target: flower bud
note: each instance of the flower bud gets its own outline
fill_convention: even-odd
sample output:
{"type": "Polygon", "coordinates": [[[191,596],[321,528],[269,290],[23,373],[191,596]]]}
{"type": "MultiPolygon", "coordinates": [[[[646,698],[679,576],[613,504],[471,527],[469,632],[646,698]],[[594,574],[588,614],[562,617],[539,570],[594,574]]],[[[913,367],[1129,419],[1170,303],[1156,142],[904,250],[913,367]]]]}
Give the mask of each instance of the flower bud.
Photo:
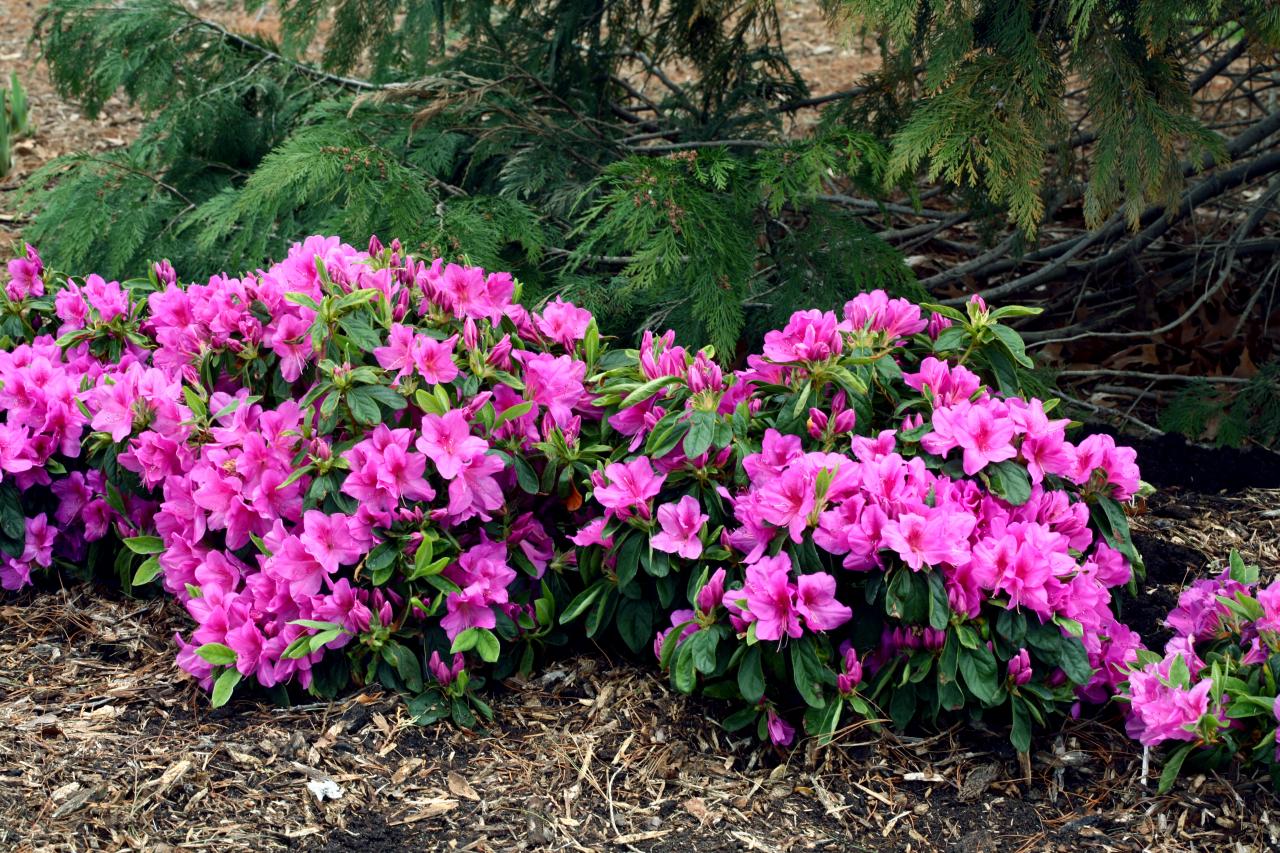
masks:
{"type": "Polygon", "coordinates": [[[369,239],[368,250],[369,255],[376,257],[382,254],[384,248],[382,243],[376,235],[371,235],[369,239]]]}
{"type": "Polygon", "coordinates": [[[166,286],[176,284],[177,279],[176,272],[167,258],[155,263],[153,268],[157,279],[160,284],[166,286]]]}
{"type": "Polygon", "coordinates": [[[1016,656],[1008,661],[1007,670],[1009,679],[1014,684],[1020,686],[1026,684],[1032,678],[1032,670],[1028,652],[1025,648],[1021,648],[1016,656]]]}
{"type": "Polygon", "coordinates": [[[809,418],[807,424],[809,434],[812,438],[819,439],[826,430],[828,423],[828,416],[823,412],[816,408],[810,408],[809,413],[809,418]]]}
{"type": "Polygon", "coordinates": [[[832,428],[833,434],[839,435],[852,431],[856,425],[856,412],[852,409],[846,409],[836,414],[832,428]]]}
{"type": "Polygon", "coordinates": [[[697,609],[704,615],[709,614],[721,603],[724,594],[725,572],[724,568],[719,568],[711,576],[706,583],[698,592],[696,598],[697,609]]]}
{"type": "Polygon", "coordinates": [[[931,340],[936,340],[943,330],[952,326],[954,322],[949,318],[934,311],[931,316],[927,328],[927,333],[931,340]]]}
{"type": "Polygon", "coordinates": [[[846,695],[851,693],[862,680],[863,672],[862,664],[855,651],[850,644],[846,643],[842,646],[843,656],[843,672],[837,676],[837,685],[839,692],[846,695]]]}
{"type": "Polygon", "coordinates": [[[478,342],[478,329],[474,319],[468,317],[464,324],[464,331],[463,336],[464,344],[468,350],[476,349],[478,342]]]}
{"type": "Polygon", "coordinates": [[[504,335],[502,339],[490,350],[486,358],[486,362],[491,366],[504,370],[510,370],[512,365],[511,358],[512,346],[510,335],[504,335]]]}

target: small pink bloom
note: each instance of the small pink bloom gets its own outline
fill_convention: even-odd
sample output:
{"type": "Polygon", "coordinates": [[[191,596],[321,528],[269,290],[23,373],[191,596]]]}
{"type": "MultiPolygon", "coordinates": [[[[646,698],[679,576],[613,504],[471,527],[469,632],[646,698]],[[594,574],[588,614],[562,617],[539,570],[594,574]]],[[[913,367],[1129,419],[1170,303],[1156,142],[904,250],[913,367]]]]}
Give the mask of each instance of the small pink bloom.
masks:
{"type": "Polygon", "coordinates": [[[434,463],[441,477],[450,481],[458,476],[471,458],[485,453],[489,446],[487,440],[470,434],[470,425],[461,410],[453,409],[443,415],[427,414],[423,417],[421,437],[416,441],[416,447],[434,463]]]}
{"type": "Polygon", "coordinates": [[[795,606],[798,613],[804,617],[806,626],[812,631],[825,631],[835,629],[852,618],[852,610],[835,599],[836,580],[831,575],[819,572],[800,576],[797,581],[795,606]]]}
{"type": "Polygon", "coordinates": [[[686,495],[677,503],[663,505],[656,510],[656,517],[663,530],[650,538],[652,547],[661,551],[678,555],[687,559],[696,559],[701,555],[703,548],[699,535],[709,516],[701,511],[701,506],[697,500],[691,496],[686,495]]]}
{"type": "Polygon", "coordinates": [[[549,340],[557,342],[567,350],[572,351],[576,343],[584,338],[587,329],[592,319],[591,313],[557,297],[554,301],[547,304],[540,315],[534,315],[534,323],[539,332],[549,340]]]}

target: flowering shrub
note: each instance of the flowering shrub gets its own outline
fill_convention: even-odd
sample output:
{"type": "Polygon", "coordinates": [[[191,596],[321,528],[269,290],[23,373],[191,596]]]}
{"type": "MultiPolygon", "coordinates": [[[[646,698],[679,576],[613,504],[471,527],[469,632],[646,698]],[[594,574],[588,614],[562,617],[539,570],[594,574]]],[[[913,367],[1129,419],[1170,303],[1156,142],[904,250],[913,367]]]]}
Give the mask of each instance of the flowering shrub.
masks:
{"type": "Polygon", "coordinates": [[[1280,707],[1276,700],[1280,663],[1280,580],[1261,586],[1257,566],[1246,566],[1238,553],[1232,551],[1228,567],[1213,578],[1196,580],[1183,591],[1165,622],[1174,632],[1162,655],[1142,649],[1131,667],[1120,698],[1129,703],[1128,732],[1147,748],[1164,744],[1176,745],[1165,764],[1160,783],[1161,791],[1168,789],[1188,759],[1205,767],[1217,767],[1236,759],[1265,768],[1275,782],[1280,783],[1280,742],[1276,741],[1280,707]]]}
{"type": "Polygon", "coordinates": [[[467,721],[482,704],[469,690],[464,656],[496,664],[499,674],[530,665],[535,647],[562,639],[553,622],[559,573],[574,560],[551,540],[564,507],[546,496],[567,491],[573,466],[588,473],[599,450],[580,449],[581,414],[591,414],[582,380],[598,355],[598,335],[590,316],[558,301],[533,315],[513,302],[518,288],[508,275],[441,263],[425,264],[376,243],[361,253],[333,238],[312,237],[272,268],[239,278],[215,276],[204,285],[179,286],[172,268],[159,264],[148,281],[106,282],[96,276],[49,286],[35,252],[11,264],[3,330],[22,341],[0,353],[0,449],[1,582],[10,590],[29,584],[33,568],[92,566],[109,557],[130,585],[160,579],[196,621],[189,638],[177,637],[179,663],[224,702],[243,677],[269,688],[292,681],[327,696],[349,683],[376,680],[417,695],[421,714],[467,721]],[[94,553],[111,529],[125,543],[94,553]],[[500,641],[517,647],[500,659],[500,641]]]}
{"type": "Polygon", "coordinates": [[[898,725],[963,709],[976,714],[1003,708],[1019,749],[1028,748],[1031,726],[1079,697],[1105,699],[1137,652],[1138,638],[1112,615],[1112,590],[1129,582],[1135,558],[1121,505],[1140,486],[1133,452],[1100,435],[1072,444],[1048,405],[994,391],[965,364],[977,362],[1005,386],[1011,364],[1026,361],[1019,339],[1001,320],[1024,311],[971,303],[965,313],[939,308],[927,318],[918,306],[874,291],[851,300],[841,312],[799,311],[737,372],[726,375],[705,352],[689,353],[668,336],[645,335],[639,350],[608,355],[597,403],[627,454],[594,473],[590,505],[601,511],[575,536],[585,588],[562,613],[562,621],[583,617],[588,635],[614,627],[633,650],[648,643],[677,688],[741,701],[728,727],[752,725],[781,745],[793,740],[792,709],[802,707],[807,732],[829,740],[848,712],[864,717],[882,708],[898,725]]]}
{"type": "Polygon", "coordinates": [[[958,711],[1006,715],[1019,749],[1028,748],[1031,726],[1080,698],[1104,700],[1137,658],[1137,638],[1112,616],[1112,596],[1138,566],[1121,505],[1139,486],[1133,452],[1100,435],[1071,443],[1051,404],[1016,396],[1016,364],[1029,365],[1017,335],[1000,322],[1025,308],[922,309],[873,291],[832,312],[799,311],[735,372],[725,372],[709,350],[689,352],[667,335],[646,333],[638,350],[606,350],[590,314],[558,299],[530,313],[510,276],[436,261],[427,264],[375,241],[362,253],[334,238],[310,237],[270,269],[183,286],[165,262],[142,281],[71,280],[45,271],[34,251],[10,264],[0,341],[0,583],[17,590],[41,570],[114,568],[128,587],[157,581],[192,614],[194,630],[177,638],[179,663],[224,702],[243,678],[272,690],[292,681],[320,695],[375,680],[408,693],[419,718],[472,720],[480,661],[500,676],[531,666],[536,649],[563,640],[562,624],[654,654],[677,686],[742,703],[726,723],[789,744],[802,717],[807,732],[827,741],[845,717],[889,715],[896,724],[958,711]]]}

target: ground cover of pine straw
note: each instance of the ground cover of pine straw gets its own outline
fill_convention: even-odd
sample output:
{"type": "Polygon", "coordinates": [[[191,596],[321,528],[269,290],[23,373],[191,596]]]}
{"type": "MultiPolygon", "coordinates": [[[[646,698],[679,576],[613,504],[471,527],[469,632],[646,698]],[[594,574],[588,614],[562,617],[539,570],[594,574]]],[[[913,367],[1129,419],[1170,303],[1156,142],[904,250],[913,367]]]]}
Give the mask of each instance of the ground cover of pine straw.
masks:
{"type": "MultiPolygon", "coordinates": [[[[804,850],[1208,850],[1259,851],[1280,846],[1280,801],[1257,779],[1212,775],[1189,778],[1164,797],[1140,782],[1140,754],[1107,711],[1037,737],[1028,772],[998,733],[964,727],[900,738],[862,726],[846,732],[839,747],[820,752],[804,746],[788,755],[725,734],[712,720],[722,709],[675,694],[650,671],[594,653],[553,662],[526,683],[503,685],[492,696],[497,718],[486,732],[411,725],[398,698],[370,690],[332,703],[279,709],[240,699],[218,712],[175,667],[168,638],[186,618],[172,602],[126,600],[100,589],[78,586],[8,598],[0,606],[0,850],[107,850],[623,850],[629,851],[804,850]],[[307,783],[335,784],[341,796],[320,802],[307,783]]],[[[1233,546],[1273,574],[1280,565],[1280,490],[1244,486],[1268,469],[1247,457],[1229,460],[1237,475],[1217,494],[1168,485],[1133,522],[1149,565],[1150,581],[1129,617],[1158,640],[1158,611],[1171,603],[1179,586],[1233,546]]],[[[1197,471],[1194,465],[1173,466],[1171,477],[1197,471]]]]}

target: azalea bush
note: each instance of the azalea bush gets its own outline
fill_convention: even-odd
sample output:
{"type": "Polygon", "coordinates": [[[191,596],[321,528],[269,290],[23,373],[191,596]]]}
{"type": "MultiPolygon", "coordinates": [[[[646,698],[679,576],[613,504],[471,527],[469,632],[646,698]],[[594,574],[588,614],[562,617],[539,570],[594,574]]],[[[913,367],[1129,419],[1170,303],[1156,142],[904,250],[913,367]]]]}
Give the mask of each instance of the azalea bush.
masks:
{"type": "Polygon", "coordinates": [[[1160,780],[1161,791],[1169,788],[1185,765],[1216,770],[1236,760],[1263,768],[1280,785],[1280,742],[1276,742],[1280,708],[1276,700],[1280,675],[1280,581],[1261,584],[1258,566],[1246,565],[1238,553],[1232,552],[1227,566],[1215,577],[1193,581],[1181,594],[1176,608],[1168,616],[1165,624],[1175,632],[1161,654],[1142,649],[1132,666],[1120,698],[1129,703],[1128,732],[1148,748],[1164,745],[1170,750],[1160,780]]]}
{"type": "Polygon", "coordinates": [[[184,285],[166,262],[123,284],[48,272],[33,249],[9,265],[0,341],[0,582],[12,591],[43,571],[114,572],[127,589],[157,583],[184,604],[195,626],[176,638],[179,663],[224,703],[242,680],[276,692],[293,683],[323,697],[374,680],[409,695],[418,719],[468,722],[488,708],[475,690],[485,679],[530,670],[539,651],[576,633],[655,656],[677,687],[737,703],[725,724],[790,744],[797,725],[826,742],[850,719],[889,717],[897,725],[958,713],[1009,721],[1015,745],[1027,750],[1032,726],[1082,700],[1104,701],[1138,658],[1138,638],[1115,619],[1113,596],[1140,571],[1121,505],[1140,487],[1134,453],[1102,435],[1072,443],[1052,403],[1017,395],[1017,366],[1030,364],[1007,320],[1028,312],[971,302],[964,312],[866,292],[834,311],[798,311],[737,369],[664,335],[645,334],[639,349],[608,349],[590,313],[557,299],[528,310],[511,275],[409,256],[395,243],[359,251],[334,238],[309,237],[271,268],[184,285]]]}
{"type": "Polygon", "coordinates": [[[497,676],[530,666],[536,648],[563,640],[554,620],[560,574],[574,559],[551,540],[564,507],[554,498],[575,471],[585,477],[606,447],[581,448],[579,408],[589,406],[582,382],[599,352],[599,336],[587,312],[556,301],[534,315],[518,306],[511,276],[439,262],[427,265],[375,242],[363,253],[332,239],[312,237],[267,270],[180,287],[170,266],[159,264],[147,280],[115,282],[47,276],[35,251],[11,264],[3,330],[12,341],[0,354],[0,457],[4,560],[0,579],[9,590],[29,584],[32,571],[56,566],[81,573],[109,563],[128,587],[159,579],[195,619],[190,637],[177,636],[178,662],[224,703],[241,678],[271,689],[292,681],[322,696],[372,680],[415,695],[421,715],[469,722],[484,703],[469,688],[467,658],[494,664],[497,676]]]}
{"type": "Polygon", "coordinates": [[[1000,321],[1025,312],[1015,307],[992,310],[976,299],[963,312],[938,307],[927,317],[917,305],[876,292],[860,295],[835,312],[799,311],[740,370],[728,375],[705,352],[689,353],[668,336],[646,335],[640,348],[606,358],[599,397],[623,454],[593,475],[592,503],[604,511],[575,536],[585,587],[560,618],[582,618],[589,636],[616,631],[633,650],[653,639],[653,651],[677,688],[734,700],[741,706],[726,722],[731,729],[752,725],[781,745],[792,741],[798,708],[808,733],[829,740],[844,721],[885,713],[899,726],[953,712],[1004,716],[1019,749],[1028,749],[1031,727],[1081,698],[1105,700],[1136,652],[1139,639],[1113,615],[1113,591],[1131,581],[1136,560],[1121,504],[1140,487],[1134,452],[1099,434],[1074,444],[1066,439],[1068,420],[1051,418],[1052,405],[1001,393],[1014,363],[1027,361],[1018,336],[1000,321]]]}

